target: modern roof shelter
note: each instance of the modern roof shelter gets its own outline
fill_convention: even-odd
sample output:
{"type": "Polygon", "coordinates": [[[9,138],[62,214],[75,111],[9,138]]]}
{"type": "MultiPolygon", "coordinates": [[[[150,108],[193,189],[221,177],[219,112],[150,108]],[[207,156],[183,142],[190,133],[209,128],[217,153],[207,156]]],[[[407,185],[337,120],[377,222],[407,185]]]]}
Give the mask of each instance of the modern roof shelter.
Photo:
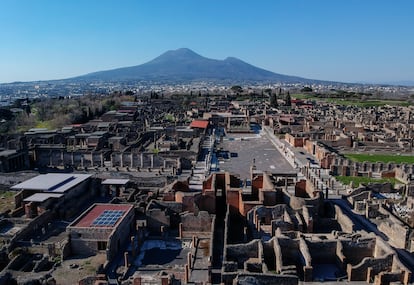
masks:
{"type": "Polygon", "coordinates": [[[64,174],[51,173],[47,174],[42,174],[18,184],[11,187],[12,190],[32,190],[37,192],[60,193],[64,193],[74,187],[91,177],[93,175],[87,174],[64,174]]]}

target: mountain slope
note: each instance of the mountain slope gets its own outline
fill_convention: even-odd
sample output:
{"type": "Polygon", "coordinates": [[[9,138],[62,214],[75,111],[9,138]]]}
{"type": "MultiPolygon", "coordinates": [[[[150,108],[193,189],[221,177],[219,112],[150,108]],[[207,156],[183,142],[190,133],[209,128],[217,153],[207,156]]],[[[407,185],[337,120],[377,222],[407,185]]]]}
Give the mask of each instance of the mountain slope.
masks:
{"type": "Polygon", "coordinates": [[[164,80],[187,81],[205,80],[214,81],[274,81],[290,83],[297,82],[314,82],[314,80],[274,73],[251,65],[236,58],[230,57],[223,60],[219,60],[206,58],[196,53],[189,49],[181,48],[182,49],[168,51],[156,58],[148,62],[141,65],[91,73],[76,78],[76,79],[93,80],[109,80],[113,81],[120,80],[155,80],[160,81],[164,80]]]}

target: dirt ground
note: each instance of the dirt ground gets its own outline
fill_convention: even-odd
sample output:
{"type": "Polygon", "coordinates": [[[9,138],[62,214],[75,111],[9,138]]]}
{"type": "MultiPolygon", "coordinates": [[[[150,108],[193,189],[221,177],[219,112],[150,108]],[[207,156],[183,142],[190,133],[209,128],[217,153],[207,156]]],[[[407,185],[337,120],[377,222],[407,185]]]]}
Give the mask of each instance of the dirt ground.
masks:
{"type": "Polygon", "coordinates": [[[52,274],[56,281],[56,284],[67,285],[71,285],[78,284],[79,280],[88,276],[96,276],[96,271],[100,264],[104,264],[107,256],[103,253],[97,255],[85,258],[76,257],[63,261],[61,265],[54,270],[52,274]]]}

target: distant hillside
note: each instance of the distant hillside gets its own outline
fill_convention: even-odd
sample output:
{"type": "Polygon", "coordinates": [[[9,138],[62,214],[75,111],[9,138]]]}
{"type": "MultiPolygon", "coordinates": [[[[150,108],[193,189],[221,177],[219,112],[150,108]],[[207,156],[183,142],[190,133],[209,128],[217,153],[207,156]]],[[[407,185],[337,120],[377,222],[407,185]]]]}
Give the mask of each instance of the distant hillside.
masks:
{"type": "Polygon", "coordinates": [[[233,57],[229,57],[223,60],[218,60],[206,58],[186,48],[179,49],[168,51],[156,58],[146,63],[140,65],[96,72],[77,77],[71,79],[88,80],[117,81],[122,80],[186,81],[198,81],[202,80],[215,81],[224,81],[241,82],[239,81],[298,83],[307,83],[324,82],[297,77],[274,73],[254,66],[233,57]]]}

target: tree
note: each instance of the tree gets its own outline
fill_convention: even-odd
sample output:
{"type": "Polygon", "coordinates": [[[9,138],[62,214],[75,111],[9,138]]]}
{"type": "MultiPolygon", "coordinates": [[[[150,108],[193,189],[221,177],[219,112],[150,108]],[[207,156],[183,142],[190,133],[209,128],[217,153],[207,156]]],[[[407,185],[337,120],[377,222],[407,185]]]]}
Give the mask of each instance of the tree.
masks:
{"type": "Polygon", "coordinates": [[[243,90],[241,86],[235,85],[236,86],[232,86],[231,89],[234,93],[239,94],[243,92],[243,90]]]}
{"type": "Polygon", "coordinates": [[[289,91],[288,91],[285,98],[285,106],[289,106],[290,108],[291,104],[291,97],[289,91]]]}
{"type": "Polygon", "coordinates": [[[270,95],[270,106],[274,108],[277,108],[278,106],[277,97],[276,93],[274,93],[270,95]]]}
{"type": "Polygon", "coordinates": [[[306,86],[302,88],[301,91],[302,92],[312,92],[313,90],[313,89],[307,86],[306,86]]]}

